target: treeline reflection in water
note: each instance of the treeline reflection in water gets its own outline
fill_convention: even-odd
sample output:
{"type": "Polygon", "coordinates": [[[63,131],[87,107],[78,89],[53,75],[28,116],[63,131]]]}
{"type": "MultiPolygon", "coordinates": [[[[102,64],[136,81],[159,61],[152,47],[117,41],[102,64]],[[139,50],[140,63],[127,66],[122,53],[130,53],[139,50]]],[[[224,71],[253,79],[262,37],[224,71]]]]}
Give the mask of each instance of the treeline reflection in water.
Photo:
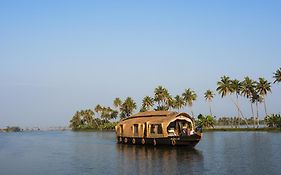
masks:
{"type": "Polygon", "coordinates": [[[192,148],[180,147],[164,147],[142,146],[128,145],[118,144],[116,148],[119,154],[119,161],[118,161],[120,169],[120,174],[132,174],[130,173],[137,174],[202,174],[199,172],[203,172],[204,167],[203,162],[203,156],[201,152],[197,150],[192,148]]]}

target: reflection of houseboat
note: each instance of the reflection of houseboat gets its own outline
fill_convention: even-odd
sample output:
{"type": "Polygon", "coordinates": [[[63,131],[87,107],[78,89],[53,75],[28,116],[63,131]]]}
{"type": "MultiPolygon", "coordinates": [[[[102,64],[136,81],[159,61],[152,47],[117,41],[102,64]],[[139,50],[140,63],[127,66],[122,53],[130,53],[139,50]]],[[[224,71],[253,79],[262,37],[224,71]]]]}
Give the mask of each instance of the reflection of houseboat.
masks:
{"type": "Polygon", "coordinates": [[[189,146],[194,147],[200,140],[203,133],[196,131],[194,121],[188,114],[184,113],[180,113],[165,111],[148,111],[146,112],[142,112],[129,117],[120,121],[116,127],[116,131],[118,143],[135,144],[142,144],[162,145],[185,146],[189,146]]]}

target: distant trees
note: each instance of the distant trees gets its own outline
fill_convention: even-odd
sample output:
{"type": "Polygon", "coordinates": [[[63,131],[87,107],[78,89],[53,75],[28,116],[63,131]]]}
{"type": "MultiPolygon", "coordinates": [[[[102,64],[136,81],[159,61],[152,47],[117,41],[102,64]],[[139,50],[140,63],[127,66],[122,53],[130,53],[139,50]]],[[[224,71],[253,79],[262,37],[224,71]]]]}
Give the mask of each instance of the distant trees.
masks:
{"type": "Polygon", "coordinates": [[[70,127],[74,129],[89,129],[94,128],[94,121],[93,123],[94,117],[94,112],[92,110],[88,109],[86,110],[77,111],[74,115],[70,121],[70,127]]]}
{"type": "MultiPolygon", "coordinates": [[[[259,126],[259,104],[263,103],[266,116],[266,121],[268,122],[268,126],[278,126],[271,122],[277,120],[278,116],[273,116],[275,115],[268,116],[266,102],[266,98],[269,92],[271,92],[271,82],[261,77],[256,82],[247,76],[241,81],[234,79],[230,79],[230,77],[223,75],[217,83],[217,87],[216,90],[221,97],[229,96],[231,100],[234,104],[237,110],[237,117],[229,118],[229,121],[225,118],[219,118],[217,122],[220,123],[225,123],[229,122],[236,126],[240,126],[240,123],[248,125],[248,123],[259,126]],[[251,114],[250,118],[246,118],[243,114],[240,108],[239,97],[241,96],[249,100],[251,108],[251,114]],[[253,103],[254,105],[255,103],[256,113],[255,115],[253,103]],[[232,98],[235,94],[236,100],[232,98]],[[243,121],[239,120],[242,116],[243,121]]],[[[118,97],[113,100],[114,108],[101,106],[100,104],[96,105],[93,112],[91,109],[77,111],[70,121],[72,128],[92,128],[99,127],[105,123],[109,123],[113,120],[126,118],[132,115],[137,108],[137,104],[132,97],[128,97],[123,101],[118,97]],[[97,117],[95,117],[95,110],[97,117]]],[[[158,111],[177,110],[178,113],[183,107],[187,106],[189,109],[192,116],[194,116],[193,108],[193,104],[197,99],[197,95],[195,91],[189,88],[185,89],[181,95],[171,96],[168,90],[162,86],[157,86],[154,90],[153,97],[149,96],[144,97],[140,108],[140,112],[154,110],[158,111]]],[[[215,93],[209,89],[204,92],[204,99],[208,102],[210,115],[206,116],[200,115],[200,119],[199,121],[207,127],[212,127],[214,119],[211,103],[214,97],[215,93]]],[[[273,73],[274,83],[279,83],[281,80],[281,67],[273,73]]]]}
{"type": "Polygon", "coordinates": [[[213,116],[209,115],[205,116],[201,114],[199,114],[197,118],[198,118],[196,121],[196,125],[199,127],[208,128],[212,128],[210,127],[214,128],[215,122],[215,120],[213,116]]]}
{"type": "Polygon", "coordinates": [[[273,128],[281,128],[281,115],[279,114],[271,114],[273,115],[269,115],[265,117],[265,121],[267,126],[273,128]]]}

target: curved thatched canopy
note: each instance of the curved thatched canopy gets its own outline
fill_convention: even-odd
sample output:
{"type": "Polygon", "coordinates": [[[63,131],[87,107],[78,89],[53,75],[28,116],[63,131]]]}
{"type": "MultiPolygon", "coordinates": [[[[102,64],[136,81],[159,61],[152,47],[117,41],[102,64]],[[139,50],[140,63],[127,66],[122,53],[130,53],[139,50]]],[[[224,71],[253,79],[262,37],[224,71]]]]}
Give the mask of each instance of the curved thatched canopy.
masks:
{"type": "Polygon", "coordinates": [[[164,137],[168,136],[168,133],[167,128],[171,122],[173,122],[177,120],[185,121],[191,124],[192,130],[194,130],[194,122],[191,116],[186,113],[181,113],[166,111],[148,111],[146,112],[142,112],[138,113],[120,121],[116,127],[116,131],[118,136],[133,137],[143,137],[145,132],[145,128],[147,131],[147,137],[164,137]],[[162,133],[160,134],[152,134],[149,132],[151,127],[151,125],[160,125],[158,126],[162,128],[162,133]],[[135,129],[133,128],[136,127],[135,129]]]}

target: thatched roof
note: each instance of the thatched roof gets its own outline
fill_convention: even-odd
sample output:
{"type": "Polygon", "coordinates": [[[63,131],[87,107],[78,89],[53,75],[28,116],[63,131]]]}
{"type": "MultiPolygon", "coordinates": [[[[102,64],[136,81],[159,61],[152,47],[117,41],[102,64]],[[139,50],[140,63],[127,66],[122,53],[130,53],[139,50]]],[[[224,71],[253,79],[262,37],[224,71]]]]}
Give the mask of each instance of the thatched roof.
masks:
{"type": "Polygon", "coordinates": [[[131,116],[122,120],[121,120],[120,124],[125,123],[142,123],[147,121],[152,122],[157,122],[162,123],[166,121],[169,121],[176,117],[181,115],[182,116],[189,117],[187,118],[193,119],[186,113],[180,113],[168,111],[147,111],[145,112],[141,112],[131,116]],[[132,119],[134,120],[131,120],[132,119]]]}

